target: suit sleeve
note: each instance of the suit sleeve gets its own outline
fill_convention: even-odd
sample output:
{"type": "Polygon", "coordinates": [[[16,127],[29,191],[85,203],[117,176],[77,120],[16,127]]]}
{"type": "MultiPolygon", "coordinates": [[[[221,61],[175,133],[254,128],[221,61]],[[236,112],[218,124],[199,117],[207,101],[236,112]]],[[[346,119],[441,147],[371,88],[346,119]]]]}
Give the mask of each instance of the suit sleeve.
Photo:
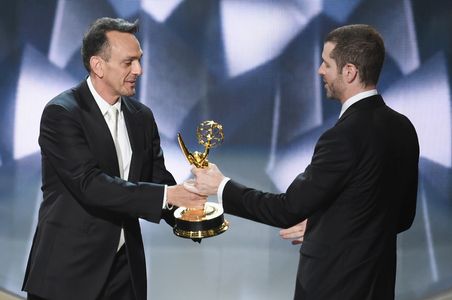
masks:
{"type": "Polygon", "coordinates": [[[44,110],[41,121],[39,143],[41,148],[43,160],[47,160],[63,185],[72,195],[78,201],[85,206],[135,217],[141,217],[153,222],[159,222],[162,210],[160,201],[149,201],[151,196],[163,199],[164,188],[161,184],[145,183],[132,183],[110,176],[101,170],[86,141],[80,122],[70,110],[60,105],[48,105],[44,110]]]}
{"type": "Polygon", "coordinates": [[[153,154],[153,163],[152,178],[152,182],[161,184],[174,185],[176,184],[175,180],[170,172],[166,169],[164,157],[160,142],[160,137],[157,125],[154,118],[151,113],[152,122],[152,126],[149,128],[153,128],[152,133],[151,141],[153,154]]]}
{"type": "MultiPolygon", "coordinates": [[[[152,182],[156,183],[165,184],[171,186],[176,184],[175,180],[171,173],[166,169],[163,151],[160,144],[160,138],[158,128],[152,113],[151,112],[151,117],[153,124],[152,129],[153,127],[152,136],[153,162],[152,178],[152,182]]],[[[165,220],[172,228],[175,224],[174,212],[177,208],[174,205],[172,209],[163,209],[162,212],[161,218],[165,220]]]]}
{"type": "Polygon", "coordinates": [[[399,220],[398,224],[397,233],[400,233],[410,228],[414,220],[416,212],[417,193],[418,185],[418,174],[417,170],[413,172],[413,176],[410,180],[407,187],[406,194],[401,198],[402,202],[398,219],[399,220]]]}
{"type": "Polygon", "coordinates": [[[405,117],[406,122],[405,126],[407,127],[405,137],[406,141],[404,144],[405,148],[404,157],[397,160],[402,164],[398,169],[406,173],[399,175],[401,179],[399,188],[401,195],[400,193],[401,204],[399,208],[398,224],[397,231],[399,233],[404,231],[410,228],[414,220],[416,212],[416,208],[418,185],[418,180],[419,172],[418,168],[419,160],[419,144],[416,132],[414,127],[409,120],[405,117]]]}
{"type": "Polygon", "coordinates": [[[317,143],[311,163],[302,174],[298,175],[288,188],[285,193],[279,194],[267,193],[246,187],[234,181],[230,181],[226,184],[223,194],[223,204],[226,212],[255,221],[278,227],[290,227],[307,218],[319,210],[326,209],[342,190],[350,174],[354,161],[354,156],[352,144],[346,136],[337,134],[330,130],[324,133],[317,143]]]}

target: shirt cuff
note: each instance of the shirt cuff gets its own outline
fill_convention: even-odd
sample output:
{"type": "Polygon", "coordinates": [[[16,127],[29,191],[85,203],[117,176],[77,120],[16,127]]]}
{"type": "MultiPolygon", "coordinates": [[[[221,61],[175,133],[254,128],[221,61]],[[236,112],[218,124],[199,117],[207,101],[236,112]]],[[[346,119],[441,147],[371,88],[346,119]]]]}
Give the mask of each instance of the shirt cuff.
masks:
{"type": "Polygon", "coordinates": [[[218,203],[221,205],[223,204],[223,199],[222,197],[224,189],[225,186],[228,181],[231,180],[229,177],[225,177],[220,183],[218,187],[217,194],[218,203]]]}
{"type": "Polygon", "coordinates": [[[168,208],[167,203],[167,190],[168,186],[166,185],[164,185],[164,191],[163,202],[162,209],[168,208]]]}

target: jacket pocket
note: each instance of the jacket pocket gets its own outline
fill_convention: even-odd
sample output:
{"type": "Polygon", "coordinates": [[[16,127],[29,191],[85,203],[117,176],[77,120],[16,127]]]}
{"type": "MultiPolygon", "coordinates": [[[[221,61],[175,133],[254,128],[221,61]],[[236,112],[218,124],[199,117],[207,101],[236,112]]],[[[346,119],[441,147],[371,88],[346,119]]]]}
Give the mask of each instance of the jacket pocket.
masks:
{"type": "Polygon", "coordinates": [[[305,240],[302,244],[300,248],[300,253],[305,256],[315,258],[323,258],[327,256],[329,252],[329,246],[316,243],[317,242],[307,241],[305,240]]]}

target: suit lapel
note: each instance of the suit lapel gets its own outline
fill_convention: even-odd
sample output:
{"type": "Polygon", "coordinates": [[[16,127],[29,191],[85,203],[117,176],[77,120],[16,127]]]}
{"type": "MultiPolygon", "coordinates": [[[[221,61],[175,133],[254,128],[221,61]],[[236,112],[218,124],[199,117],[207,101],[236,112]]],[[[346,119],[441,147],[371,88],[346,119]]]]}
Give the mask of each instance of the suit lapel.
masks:
{"type": "MultiPolygon", "coordinates": [[[[76,89],[77,100],[82,108],[84,121],[83,126],[85,127],[86,135],[92,151],[96,153],[96,158],[99,162],[101,169],[113,176],[120,176],[116,152],[113,139],[103,116],[91,93],[85,79],[76,89]]],[[[132,155],[128,181],[139,181],[143,156],[144,142],[144,128],[140,116],[140,112],[127,97],[122,97],[122,109],[132,150],[132,155]]]]}
{"type": "Polygon", "coordinates": [[[109,129],[101,112],[91,93],[85,79],[76,89],[76,96],[82,110],[83,125],[85,129],[87,139],[91,149],[95,153],[95,157],[98,161],[100,165],[100,168],[112,176],[120,176],[118,162],[114,142],[109,129]]]}
{"type": "Polygon", "coordinates": [[[128,180],[134,182],[139,181],[142,162],[143,157],[144,141],[144,126],[140,117],[140,112],[133,105],[130,100],[126,97],[122,97],[122,108],[126,125],[130,143],[132,150],[132,155],[130,167],[128,180]]]}

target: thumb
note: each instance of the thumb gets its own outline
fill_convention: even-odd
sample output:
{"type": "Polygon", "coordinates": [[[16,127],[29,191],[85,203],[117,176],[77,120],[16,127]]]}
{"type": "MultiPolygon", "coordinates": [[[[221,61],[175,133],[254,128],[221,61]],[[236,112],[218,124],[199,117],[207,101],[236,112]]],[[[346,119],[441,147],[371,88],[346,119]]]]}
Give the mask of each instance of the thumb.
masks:
{"type": "Polygon", "coordinates": [[[196,176],[196,172],[198,168],[194,166],[192,166],[191,170],[190,170],[193,175],[196,176]]]}

